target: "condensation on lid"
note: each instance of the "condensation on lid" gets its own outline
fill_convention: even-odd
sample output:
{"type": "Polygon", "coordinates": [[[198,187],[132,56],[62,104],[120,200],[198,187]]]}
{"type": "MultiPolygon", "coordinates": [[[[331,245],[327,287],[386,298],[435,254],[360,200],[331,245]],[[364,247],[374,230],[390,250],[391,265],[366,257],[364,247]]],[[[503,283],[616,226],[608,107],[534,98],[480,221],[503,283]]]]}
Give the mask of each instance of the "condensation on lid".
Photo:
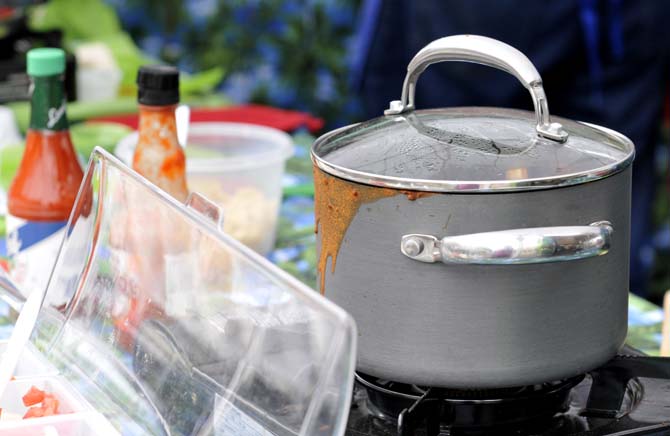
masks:
{"type": "Polygon", "coordinates": [[[442,192],[487,191],[512,191],[547,188],[577,184],[599,179],[623,170],[631,163],[634,155],[634,146],[628,138],[616,132],[597,126],[554,117],[570,135],[563,143],[539,137],[535,130],[535,115],[531,112],[517,110],[474,107],[425,110],[378,118],[334,131],[317,139],[312,151],[314,160],[321,169],[334,175],[361,183],[405,189],[442,192]]]}

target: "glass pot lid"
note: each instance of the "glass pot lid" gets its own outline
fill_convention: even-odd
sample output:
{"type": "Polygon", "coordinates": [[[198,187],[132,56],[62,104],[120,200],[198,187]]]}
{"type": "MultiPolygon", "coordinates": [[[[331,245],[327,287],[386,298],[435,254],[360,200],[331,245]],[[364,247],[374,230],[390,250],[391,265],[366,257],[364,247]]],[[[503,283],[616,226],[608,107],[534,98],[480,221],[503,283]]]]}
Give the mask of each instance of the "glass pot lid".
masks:
{"type": "Polygon", "coordinates": [[[623,170],[632,163],[635,148],[630,140],[617,132],[598,126],[559,118],[551,119],[540,76],[534,66],[521,52],[497,40],[475,35],[457,35],[436,40],[422,49],[410,62],[400,101],[393,101],[384,116],[333,131],[319,138],[313,146],[312,157],[317,166],[328,173],[359,183],[403,189],[442,192],[461,192],[516,191],[573,185],[603,178],[623,170]],[[414,92],[418,76],[431,64],[444,61],[461,61],[478,63],[498,68],[514,75],[530,92],[536,112],[482,107],[414,110],[414,92]]]}

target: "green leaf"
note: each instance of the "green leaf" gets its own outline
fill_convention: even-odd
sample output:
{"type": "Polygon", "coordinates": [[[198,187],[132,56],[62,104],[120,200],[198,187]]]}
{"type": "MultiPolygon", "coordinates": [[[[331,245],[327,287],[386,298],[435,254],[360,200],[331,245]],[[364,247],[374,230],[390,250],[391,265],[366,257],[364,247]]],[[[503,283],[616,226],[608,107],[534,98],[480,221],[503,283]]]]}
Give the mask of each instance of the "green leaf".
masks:
{"type": "Polygon", "coordinates": [[[76,40],[94,40],[121,32],[121,26],[114,9],[102,0],[52,0],[47,3],[31,9],[28,16],[30,28],[37,31],[62,30],[66,43],[76,40]]]}
{"type": "Polygon", "coordinates": [[[204,94],[210,92],[221,82],[225,74],[224,68],[219,67],[215,67],[196,74],[188,75],[185,74],[180,77],[180,92],[185,95],[200,94],[204,94]]]}
{"type": "Polygon", "coordinates": [[[6,191],[8,189],[22,159],[24,149],[23,145],[11,145],[13,146],[8,146],[0,150],[0,187],[6,191]]]}
{"type": "Polygon", "coordinates": [[[88,157],[96,146],[102,147],[106,150],[112,152],[119,141],[133,131],[128,127],[117,123],[97,122],[91,122],[89,123],[82,123],[72,126],[70,130],[72,141],[75,148],[81,155],[88,157]]]}
{"type": "Polygon", "coordinates": [[[135,83],[137,72],[140,66],[147,64],[156,63],[156,61],[144,55],[135,44],[131,37],[127,34],[122,32],[99,37],[93,39],[104,43],[111,51],[118,66],[122,70],[121,91],[121,95],[135,95],[136,91],[136,87],[135,83]]]}
{"type": "MultiPolygon", "coordinates": [[[[159,62],[147,56],[140,50],[130,36],[123,31],[115,11],[102,0],[51,0],[50,2],[31,8],[29,15],[29,27],[35,31],[63,30],[65,46],[70,50],[74,50],[79,43],[86,42],[102,42],[110,49],[115,60],[122,73],[121,87],[120,94],[134,97],[136,93],[136,87],[135,83],[137,71],[140,66],[159,62]]],[[[185,95],[209,93],[220,83],[224,76],[224,68],[217,67],[192,75],[182,75],[180,90],[185,95]]]]}

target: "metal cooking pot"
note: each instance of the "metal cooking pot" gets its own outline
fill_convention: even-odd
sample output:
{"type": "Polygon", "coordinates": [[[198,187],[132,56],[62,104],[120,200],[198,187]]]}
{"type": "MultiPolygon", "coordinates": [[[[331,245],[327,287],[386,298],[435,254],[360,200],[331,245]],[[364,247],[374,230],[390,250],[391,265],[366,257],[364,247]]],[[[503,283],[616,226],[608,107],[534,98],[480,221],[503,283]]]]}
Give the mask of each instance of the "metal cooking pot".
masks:
{"type": "Polygon", "coordinates": [[[552,122],[539,73],[523,54],[502,42],[479,36],[462,35],[438,39],[421,50],[409,64],[401,100],[392,102],[385,116],[330,132],[317,140],[312,149],[315,173],[320,290],[354,316],[360,336],[357,370],[371,375],[400,382],[455,388],[494,388],[534,384],[561,379],[587,371],[609,360],[623,343],[627,328],[627,308],[631,171],[634,149],[631,140],[606,128],[563,119],[552,122]],[[530,92],[536,113],[495,108],[414,109],[414,90],[420,74],[430,65],[442,61],[476,62],[512,73],[530,92]]]}

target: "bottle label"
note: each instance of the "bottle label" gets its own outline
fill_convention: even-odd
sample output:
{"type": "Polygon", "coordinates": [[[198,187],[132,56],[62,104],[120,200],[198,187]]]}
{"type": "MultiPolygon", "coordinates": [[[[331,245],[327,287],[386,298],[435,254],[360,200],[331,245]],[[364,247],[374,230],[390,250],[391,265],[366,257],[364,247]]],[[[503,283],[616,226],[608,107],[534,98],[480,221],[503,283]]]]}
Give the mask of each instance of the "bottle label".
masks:
{"type": "Polygon", "coordinates": [[[52,107],[48,109],[47,114],[47,120],[46,125],[48,129],[53,130],[55,129],[55,127],[60,125],[64,119],[65,115],[66,104],[65,100],[62,100],[60,106],[56,107],[52,107]]]}
{"type": "Polygon", "coordinates": [[[7,253],[10,257],[20,252],[25,250],[42,241],[65,227],[68,221],[43,221],[43,222],[23,220],[12,216],[7,216],[7,253]]]}
{"type": "Polygon", "coordinates": [[[54,221],[46,222],[28,221],[8,215],[7,223],[6,251],[9,258],[10,270],[12,277],[26,295],[33,290],[46,288],[55,261],[65,232],[66,221],[54,221]]]}
{"type": "Polygon", "coordinates": [[[66,101],[63,89],[62,76],[47,76],[45,77],[33,77],[31,87],[31,111],[30,128],[37,130],[47,130],[58,131],[68,129],[68,125],[66,113],[66,101]]]}

